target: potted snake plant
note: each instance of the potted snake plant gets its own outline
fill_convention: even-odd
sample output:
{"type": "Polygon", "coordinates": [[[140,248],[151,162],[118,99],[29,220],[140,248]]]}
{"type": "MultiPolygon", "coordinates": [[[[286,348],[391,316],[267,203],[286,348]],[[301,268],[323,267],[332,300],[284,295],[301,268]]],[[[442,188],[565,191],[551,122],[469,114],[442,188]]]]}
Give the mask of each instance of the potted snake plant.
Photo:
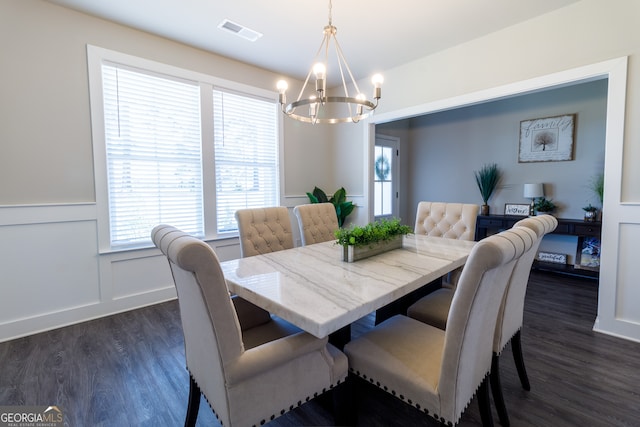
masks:
{"type": "Polygon", "coordinates": [[[477,185],[483,201],[483,205],[481,207],[481,215],[488,215],[490,210],[489,207],[488,202],[495,190],[502,175],[496,163],[484,165],[480,170],[474,172],[477,185]]]}

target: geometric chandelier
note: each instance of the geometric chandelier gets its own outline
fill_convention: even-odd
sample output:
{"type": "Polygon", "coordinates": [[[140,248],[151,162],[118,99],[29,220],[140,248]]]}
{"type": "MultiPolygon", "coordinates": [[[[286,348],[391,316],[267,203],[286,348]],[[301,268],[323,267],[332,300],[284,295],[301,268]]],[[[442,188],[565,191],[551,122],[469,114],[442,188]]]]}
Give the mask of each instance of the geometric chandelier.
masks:
{"type": "Polygon", "coordinates": [[[302,88],[295,102],[287,103],[286,99],[287,81],[281,80],[276,84],[279,92],[279,100],[283,113],[289,117],[307,123],[325,123],[330,124],[352,122],[356,123],[372,114],[376,107],[381,96],[381,86],[383,79],[380,74],[373,75],[372,82],[374,86],[373,97],[374,101],[368,100],[365,95],[361,93],[351,71],[336,37],[337,29],[332,23],[332,2],[329,0],[329,22],[323,31],[324,36],[302,88]],[[334,53],[341,79],[343,96],[327,96],[326,83],[330,52],[334,53]],[[346,83],[345,70],[355,91],[355,96],[349,94],[349,90],[346,83]],[[315,78],[315,90],[309,83],[312,73],[315,78]],[[318,60],[324,52],[324,60],[318,60]],[[310,86],[308,92],[306,86],[310,86]]]}

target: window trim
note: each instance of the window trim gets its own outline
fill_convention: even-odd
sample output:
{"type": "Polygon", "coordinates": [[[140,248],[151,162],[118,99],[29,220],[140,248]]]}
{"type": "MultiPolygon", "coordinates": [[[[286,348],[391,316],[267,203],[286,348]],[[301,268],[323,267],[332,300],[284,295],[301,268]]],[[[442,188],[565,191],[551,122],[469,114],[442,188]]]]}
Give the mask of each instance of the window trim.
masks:
{"type": "MultiPolygon", "coordinates": [[[[199,83],[201,99],[201,126],[203,166],[203,190],[205,194],[203,203],[204,215],[205,240],[209,241],[237,237],[237,232],[216,233],[215,167],[207,165],[208,161],[203,159],[214,159],[213,116],[213,89],[221,89],[240,93],[277,103],[278,97],[277,92],[263,89],[166,64],[87,44],[87,59],[89,83],[91,129],[92,137],[98,241],[99,254],[143,249],[152,246],[152,244],[127,247],[112,247],[110,239],[110,224],[108,198],[108,182],[104,114],[104,103],[102,91],[102,63],[108,63],[123,66],[132,69],[138,69],[175,79],[199,83]]],[[[284,143],[282,114],[277,114],[278,140],[278,198],[282,206],[284,179],[284,143]]]]}

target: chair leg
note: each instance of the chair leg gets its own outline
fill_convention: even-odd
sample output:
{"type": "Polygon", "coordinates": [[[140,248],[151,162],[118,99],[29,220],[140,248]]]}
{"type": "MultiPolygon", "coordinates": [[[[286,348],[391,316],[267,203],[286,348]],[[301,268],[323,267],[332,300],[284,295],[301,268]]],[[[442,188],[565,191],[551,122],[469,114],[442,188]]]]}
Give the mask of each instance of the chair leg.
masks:
{"type": "Polygon", "coordinates": [[[194,379],[190,375],[190,386],[187,412],[185,420],[185,427],[195,427],[199,410],[200,402],[201,391],[194,379]]]}
{"type": "Polygon", "coordinates": [[[483,427],[493,427],[493,420],[491,412],[489,390],[489,381],[488,377],[483,380],[480,386],[477,394],[480,412],[483,427]]]}
{"type": "Polygon", "coordinates": [[[523,389],[530,391],[530,385],[526,371],[523,356],[521,342],[521,331],[519,331],[511,338],[512,351],[515,363],[517,370],[523,389]]]}
{"type": "Polygon", "coordinates": [[[355,397],[355,389],[354,378],[352,378],[350,374],[343,383],[333,388],[332,393],[333,402],[334,420],[336,425],[345,426],[355,426],[357,423],[357,407],[355,397]]]}
{"type": "Polygon", "coordinates": [[[500,423],[503,427],[509,427],[510,423],[503,396],[499,370],[499,355],[493,352],[490,379],[491,388],[497,412],[499,417],[500,423]]]}

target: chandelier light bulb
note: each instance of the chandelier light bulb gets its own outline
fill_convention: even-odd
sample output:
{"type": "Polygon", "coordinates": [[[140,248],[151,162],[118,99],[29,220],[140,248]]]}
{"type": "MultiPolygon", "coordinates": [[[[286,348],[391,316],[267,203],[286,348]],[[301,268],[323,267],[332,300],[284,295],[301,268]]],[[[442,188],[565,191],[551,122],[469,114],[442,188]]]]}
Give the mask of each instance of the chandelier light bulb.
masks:
{"type": "Polygon", "coordinates": [[[382,75],[380,74],[375,74],[372,78],[372,83],[374,86],[374,96],[372,96],[376,99],[380,99],[381,97],[381,86],[384,80],[382,75]]]}
{"type": "Polygon", "coordinates": [[[288,88],[288,83],[284,80],[279,80],[277,83],[277,89],[280,94],[284,94],[288,88]]]}
{"type": "Polygon", "coordinates": [[[324,79],[326,74],[326,68],[324,64],[320,62],[314,65],[313,69],[316,79],[324,79]]]}
{"type": "Polygon", "coordinates": [[[374,86],[374,87],[379,88],[382,84],[384,81],[384,79],[382,75],[380,74],[375,74],[374,76],[373,74],[371,81],[374,86]]]}

